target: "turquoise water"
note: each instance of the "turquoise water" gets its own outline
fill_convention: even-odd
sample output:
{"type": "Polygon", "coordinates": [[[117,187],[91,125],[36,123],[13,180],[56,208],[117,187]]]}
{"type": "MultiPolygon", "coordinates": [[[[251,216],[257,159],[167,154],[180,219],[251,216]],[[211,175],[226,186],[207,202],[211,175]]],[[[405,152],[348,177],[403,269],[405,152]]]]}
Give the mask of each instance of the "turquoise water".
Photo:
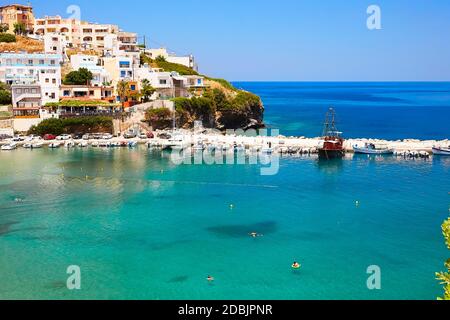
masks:
{"type": "Polygon", "coordinates": [[[379,299],[434,299],[442,293],[433,273],[441,270],[448,255],[440,230],[441,223],[448,216],[450,159],[406,160],[389,157],[381,158],[353,157],[336,162],[321,163],[313,157],[281,158],[279,174],[261,177],[259,165],[173,165],[165,155],[142,148],[137,149],[93,150],[18,150],[0,153],[0,298],[51,299],[379,299]],[[81,267],[81,290],[69,291],[65,286],[69,264],[81,267]],[[382,290],[368,291],[366,268],[371,265],[380,265],[382,290]],[[301,271],[293,272],[290,266],[295,259],[303,264],[301,271]],[[248,236],[253,230],[264,235],[255,239],[248,236]],[[213,284],[206,283],[207,274],[216,277],[213,284]]]}

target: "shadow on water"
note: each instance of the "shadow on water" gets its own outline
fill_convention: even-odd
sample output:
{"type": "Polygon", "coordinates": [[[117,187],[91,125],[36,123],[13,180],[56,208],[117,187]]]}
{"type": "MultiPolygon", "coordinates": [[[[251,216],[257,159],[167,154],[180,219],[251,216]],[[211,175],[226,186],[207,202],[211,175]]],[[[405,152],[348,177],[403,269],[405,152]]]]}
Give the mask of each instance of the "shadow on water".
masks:
{"type": "Polygon", "coordinates": [[[11,227],[18,224],[20,222],[6,222],[8,223],[4,223],[0,224],[0,236],[3,236],[9,234],[13,232],[13,230],[11,230],[11,227]]]}
{"type": "Polygon", "coordinates": [[[215,234],[219,236],[232,237],[248,237],[250,232],[257,232],[264,235],[270,234],[276,232],[277,228],[276,222],[272,221],[268,221],[266,222],[258,223],[254,224],[240,225],[225,225],[207,228],[208,231],[215,234]]]}
{"type": "Polygon", "coordinates": [[[319,170],[327,174],[334,174],[339,172],[342,171],[344,164],[344,160],[342,159],[332,159],[328,160],[324,159],[319,159],[316,161],[316,165],[319,170]]]}

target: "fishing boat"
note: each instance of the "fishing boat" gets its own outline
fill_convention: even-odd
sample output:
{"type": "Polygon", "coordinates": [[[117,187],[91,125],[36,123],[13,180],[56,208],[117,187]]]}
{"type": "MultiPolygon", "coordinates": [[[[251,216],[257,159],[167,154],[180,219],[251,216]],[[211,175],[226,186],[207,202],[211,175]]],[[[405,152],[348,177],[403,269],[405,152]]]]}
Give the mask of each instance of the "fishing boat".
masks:
{"type": "Polygon", "coordinates": [[[321,159],[327,159],[341,158],[345,155],[344,144],[344,140],[342,137],[342,132],[338,131],[335,124],[336,120],[336,115],[334,109],[330,108],[326,115],[326,119],[324,125],[323,136],[323,140],[320,145],[318,149],[319,157],[321,159]]]}
{"type": "Polygon", "coordinates": [[[78,143],[78,147],[84,148],[88,147],[88,142],[84,141],[82,141],[78,143]]]}
{"type": "Polygon", "coordinates": [[[0,150],[7,151],[13,150],[17,148],[17,144],[13,142],[12,143],[4,145],[0,148],[2,149],[0,150]]]}
{"type": "Polygon", "coordinates": [[[389,148],[386,146],[376,146],[375,144],[371,143],[365,143],[364,147],[360,147],[357,145],[353,146],[353,151],[354,149],[355,154],[364,154],[383,155],[389,155],[394,153],[394,150],[389,148]]]}
{"type": "Polygon", "coordinates": [[[137,146],[137,142],[135,141],[129,141],[128,143],[128,147],[131,148],[133,148],[137,146]]]}
{"type": "Polygon", "coordinates": [[[450,145],[448,148],[438,147],[434,147],[433,146],[432,151],[434,155],[446,156],[450,156],[450,145]]]}

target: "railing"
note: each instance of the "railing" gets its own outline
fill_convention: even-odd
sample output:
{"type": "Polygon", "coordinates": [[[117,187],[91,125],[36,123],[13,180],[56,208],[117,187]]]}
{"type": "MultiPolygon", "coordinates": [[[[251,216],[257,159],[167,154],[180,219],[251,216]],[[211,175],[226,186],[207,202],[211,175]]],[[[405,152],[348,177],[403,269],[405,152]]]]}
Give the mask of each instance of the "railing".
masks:
{"type": "Polygon", "coordinates": [[[120,119],[129,117],[131,115],[127,112],[81,112],[77,113],[69,112],[62,112],[58,114],[60,118],[72,118],[81,117],[96,116],[100,116],[111,117],[115,119],[120,119]]]}

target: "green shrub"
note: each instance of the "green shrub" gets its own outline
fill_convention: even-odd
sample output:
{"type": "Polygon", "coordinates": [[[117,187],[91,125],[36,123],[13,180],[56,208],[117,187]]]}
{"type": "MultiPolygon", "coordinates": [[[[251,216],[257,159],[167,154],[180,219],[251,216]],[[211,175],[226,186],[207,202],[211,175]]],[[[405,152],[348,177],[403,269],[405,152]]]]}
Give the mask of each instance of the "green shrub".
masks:
{"type": "MultiPolygon", "coordinates": [[[[447,272],[436,273],[437,278],[444,287],[444,296],[439,299],[446,300],[450,300],[450,259],[448,259],[444,264],[447,269],[447,272]]],[[[442,229],[444,237],[445,238],[448,249],[450,249],[450,219],[447,219],[442,226],[442,229]]]]}
{"type": "Polygon", "coordinates": [[[5,33],[0,33],[0,43],[11,43],[16,42],[16,37],[14,35],[5,33]]]}
{"type": "Polygon", "coordinates": [[[235,91],[237,90],[231,83],[224,79],[216,78],[214,78],[204,77],[209,80],[214,81],[221,84],[224,87],[230,90],[235,91]]]}
{"type": "Polygon", "coordinates": [[[65,133],[88,132],[92,132],[92,130],[105,131],[111,132],[113,126],[111,117],[97,116],[90,117],[82,117],[59,119],[53,118],[44,120],[37,125],[32,127],[29,131],[30,134],[34,134],[41,135],[50,134],[59,135],[65,133]]]}
{"type": "Polygon", "coordinates": [[[75,71],[73,71],[67,74],[63,82],[66,85],[86,85],[90,84],[90,83],[93,78],[93,74],[88,69],[84,68],[80,68],[79,70],[75,71]]]}
{"type": "Polygon", "coordinates": [[[12,102],[11,94],[10,92],[6,90],[0,89],[0,105],[10,105],[12,102]]]}

